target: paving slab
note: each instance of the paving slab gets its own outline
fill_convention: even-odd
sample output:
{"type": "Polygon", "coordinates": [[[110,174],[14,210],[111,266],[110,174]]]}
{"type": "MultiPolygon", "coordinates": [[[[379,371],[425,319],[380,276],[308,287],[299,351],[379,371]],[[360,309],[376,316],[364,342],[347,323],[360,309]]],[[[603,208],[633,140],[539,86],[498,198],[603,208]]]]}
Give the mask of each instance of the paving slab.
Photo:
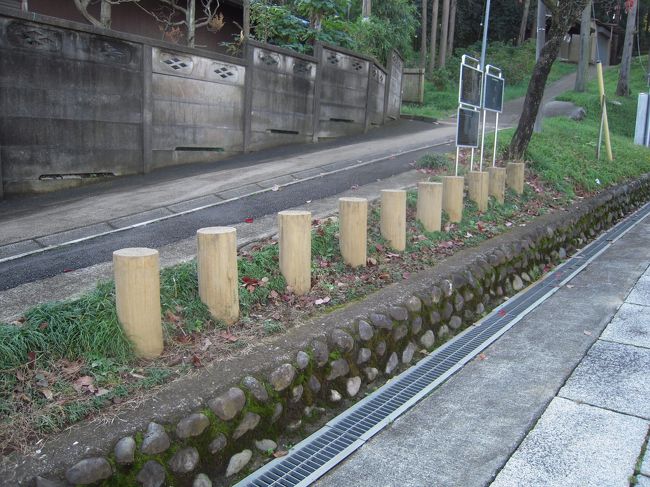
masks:
{"type": "Polygon", "coordinates": [[[649,477],[642,475],[638,475],[637,478],[637,482],[636,487],[650,487],[650,477],[649,477]]]}
{"type": "Polygon", "coordinates": [[[650,349],[599,340],[594,345],[571,376],[564,387],[559,391],[559,396],[581,402],[623,413],[650,419],[650,349]]]}
{"type": "Polygon", "coordinates": [[[624,303],[600,337],[604,340],[643,347],[650,348],[650,307],[633,304],[624,303]]]}
{"type": "Polygon", "coordinates": [[[219,192],[218,196],[224,199],[228,199],[235,198],[247,195],[252,193],[261,191],[263,188],[257,184],[251,184],[239,187],[219,192]]]}
{"type": "Polygon", "coordinates": [[[108,222],[113,228],[118,229],[128,227],[143,222],[160,218],[174,214],[171,211],[165,208],[158,208],[156,209],[150,210],[115,219],[108,222]]]}
{"type": "Polygon", "coordinates": [[[207,195],[207,196],[196,198],[172,205],[166,207],[174,213],[178,213],[190,210],[209,205],[214,205],[224,200],[216,195],[207,195]]]}
{"type": "Polygon", "coordinates": [[[291,175],[281,176],[256,183],[263,188],[271,188],[276,185],[282,185],[290,183],[297,180],[291,175]]]}
{"type": "Polygon", "coordinates": [[[637,284],[631,292],[629,296],[627,297],[626,302],[636,304],[647,306],[650,306],[650,276],[646,276],[644,273],[644,276],[640,278],[637,284]]]}
{"type": "Polygon", "coordinates": [[[639,452],[644,442],[649,423],[644,420],[561,398],[554,398],[539,421],[512,456],[491,485],[493,487],[548,487],[573,485],[584,487],[629,487],[629,480],[634,471],[639,452]]]}
{"type": "Polygon", "coordinates": [[[39,243],[44,246],[48,246],[57,245],[82,238],[100,234],[114,230],[114,228],[105,223],[100,223],[86,226],[66,231],[35,239],[39,243]]]}

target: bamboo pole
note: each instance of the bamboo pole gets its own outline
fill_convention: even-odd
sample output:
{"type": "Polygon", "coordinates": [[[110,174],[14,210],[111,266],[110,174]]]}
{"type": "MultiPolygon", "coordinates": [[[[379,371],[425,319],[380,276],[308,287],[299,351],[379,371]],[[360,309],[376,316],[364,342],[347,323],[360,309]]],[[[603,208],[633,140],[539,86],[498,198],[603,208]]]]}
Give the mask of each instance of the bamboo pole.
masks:
{"type": "Polygon", "coordinates": [[[391,247],[398,251],[403,251],[406,247],[406,191],[402,190],[381,190],[381,216],[380,223],[381,235],[389,242],[391,247]]]}
{"type": "Polygon", "coordinates": [[[472,171],[467,174],[468,180],[468,188],[469,186],[468,194],[469,198],[476,203],[479,211],[484,213],[488,208],[489,184],[489,176],[488,172],[482,171],[472,171]]]}
{"type": "Polygon", "coordinates": [[[460,176],[445,176],[443,179],[443,199],[442,208],[447,214],[450,221],[456,223],[462,221],[463,205],[464,177],[460,176]]]}
{"type": "Polygon", "coordinates": [[[605,143],[608,161],[612,161],[613,159],[609,129],[607,111],[606,98],[604,84],[602,64],[599,60],[596,64],[599,93],[601,105],[605,143]]]}
{"type": "Polygon", "coordinates": [[[488,168],[489,178],[489,194],[495,198],[500,204],[503,204],[505,200],[506,168],[493,166],[493,167],[488,168]]]}
{"type": "Polygon", "coordinates": [[[435,232],[441,230],[441,216],[442,206],[443,184],[436,182],[419,182],[418,187],[417,212],[417,218],[428,232],[435,232]]]}
{"type": "Polygon", "coordinates": [[[236,229],[231,227],[208,227],[197,230],[197,266],[199,289],[199,295],[202,301],[209,309],[212,316],[229,324],[236,322],[239,316],[238,274],[237,265],[236,229]]]}
{"type": "Polygon", "coordinates": [[[311,287],[311,212],[307,211],[287,210],[278,213],[279,240],[279,257],[280,269],[288,284],[296,295],[301,295],[308,293],[311,287]]]}
{"type": "Polygon", "coordinates": [[[367,255],[367,227],[368,201],[364,198],[347,197],[339,199],[339,230],[340,236],[339,243],[342,256],[345,263],[353,267],[365,266],[367,255]]]}
{"type": "Polygon", "coordinates": [[[506,170],[506,180],[507,186],[511,188],[518,194],[522,194],[524,189],[524,183],[525,163],[508,163],[506,170]]]}
{"type": "Polygon", "coordinates": [[[159,262],[159,255],[157,250],[146,248],[126,248],[113,252],[113,261],[117,315],[120,323],[126,335],[133,344],[136,355],[148,359],[158,357],[163,351],[163,339],[161,321],[159,262]]]}

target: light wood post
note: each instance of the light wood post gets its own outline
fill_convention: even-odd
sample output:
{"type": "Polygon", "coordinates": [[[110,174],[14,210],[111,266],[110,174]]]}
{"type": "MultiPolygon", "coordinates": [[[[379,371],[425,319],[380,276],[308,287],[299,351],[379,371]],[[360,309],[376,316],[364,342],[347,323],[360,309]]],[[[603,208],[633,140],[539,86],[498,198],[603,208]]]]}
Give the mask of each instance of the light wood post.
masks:
{"type": "Polygon", "coordinates": [[[212,316],[229,324],[235,323],[239,316],[239,304],[237,258],[236,229],[231,227],[208,227],[197,230],[197,268],[199,288],[199,295],[202,301],[209,309],[212,316]]]}
{"type": "Polygon", "coordinates": [[[339,230],[340,236],[339,240],[341,253],[345,263],[353,267],[365,266],[367,254],[367,226],[368,202],[366,198],[345,197],[339,199],[339,230]]]}
{"type": "Polygon", "coordinates": [[[161,320],[159,263],[159,255],[157,250],[146,248],[127,248],[113,252],[113,261],[116,297],[116,306],[118,319],[126,335],[133,342],[135,353],[139,356],[145,358],[154,358],[160,355],[163,349],[163,338],[161,320]]]}
{"type": "Polygon", "coordinates": [[[507,163],[507,186],[511,188],[518,194],[522,194],[524,189],[524,175],[525,163],[507,163]]]}
{"type": "Polygon", "coordinates": [[[500,204],[503,204],[505,199],[506,168],[500,167],[488,167],[489,179],[489,194],[495,198],[500,204]]]}
{"type": "Polygon", "coordinates": [[[382,237],[386,239],[394,250],[401,251],[405,250],[406,246],[406,191],[402,190],[381,190],[381,211],[380,228],[382,237]]]}
{"type": "Polygon", "coordinates": [[[441,230],[441,216],[442,206],[443,184],[436,182],[418,182],[418,188],[417,211],[417,218],[428,232],[436,232],[441,230]]]}
{"type": "Polygon", "coordinates": [[[488,208],[489,186],[489,176],[488,172],[482,171],[472,171],[467,174],[468,180],[468,195],[470,199],[476,203],[479,211],[484,213],[488,208]]]}
{"type": "Polygon", "coordinates": [[[463,206],[464,176],[445,176],[443,179],[443,201],[442,208],[447,214],[451,222],[459,222],[462,220],[463,206]]]}
{"type": "Polygon", "coordinates": [[[279,253],[280,269],[287,282],[295,294],[300,295],[308,293],[311,287],[311,212],[305,211],[287,210],[278,213],[279,240],[279,253]]]}

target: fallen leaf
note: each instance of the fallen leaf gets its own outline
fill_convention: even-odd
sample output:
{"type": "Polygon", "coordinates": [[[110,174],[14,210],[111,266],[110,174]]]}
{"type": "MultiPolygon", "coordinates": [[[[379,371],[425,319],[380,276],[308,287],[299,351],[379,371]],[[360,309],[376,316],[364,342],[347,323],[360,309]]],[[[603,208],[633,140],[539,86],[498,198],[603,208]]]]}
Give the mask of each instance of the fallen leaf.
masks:
{"type": "Polygon", "coordinates": [[[62,271],[65,273],[73,272],[74,269],[66,268],[62,271]]]}
{"type": "Polygon", "coordinates": [[[228,330],[224,330],[219,333],[218,336],[223,339],[230,342],[234,342],[238,341],[238,337],[233,334],[229,331],[228,330]]]}
{"type": "Polygon", "coordinates": [[[278,189],[280,189],[278,185],[277,184],[275,185],[271,188],[271,191],[276,192],[280,190],[278,189]]]}
{"type": "Polygon", "coordinates": [[[505,310],[501,309],[498,311],[498,315],[503,317],[503,316],[507,315],[506,314],[505,310]]]}
{"type": "Polygon", "coordinates": [[[273,453],[273,456],[276,458],[278,458],[286,456],[289,453],[286,451],[282,450],[278,450],[273,453]]]}
{"type": "Polygon", "coordinates": [[[23,382],[24,382],[26,378],[25,377],[24,373],[20,370],[19,369],[16,373],[16,377],[18,381],[23,382]]]}
{"type": "Polygon", "coordinates": [[[380,252],[384,251],[384,247],[380,244],[375,244],[375,246],[376,250],[380,252]]]}
{"type": "Polygon", "coordinates": [[[132,372],[130,372],[130,375],[135,378],[141,379],[145,379],[145,376],[132,372]]]}
{"type": "Polygon", "coordinates": [[[367,262],[369,265],[376,266],[377,264],[377,260],[375,258],[371,257],[370,256],[367,260],[367,262]]]}
{"type": "Polygon", "coordinates": [[[355,190],[359,188],[359,185],[355,184],[356,185],[352,185],[351,188],[351,189],[355,190]]]}
{"type": "Polygon", "coordinates": [[[86,388],[91,389],[91,387],[94,389],[92,385],[94,380],[91,376],[82,376],[77,379],[73,382],[72,386],[79,394],[86,388]]]}
{"type": "Polygon", "coordinates": [[[49,323],[47,322],[41,322],[39,326],[39,330],[45,330],[49,325],[49,323]]]}
{"type": "Polygon", "coordinates": [[[95,396],[100,397],[105,395],[109,393],[110,391],[107,389],[103,388],[100,388],[95,392],[95,396]]]}
{"type": "Polygon", "coordinates": [[[591,336],[592,334],[592,332],[587,330],[584,330],[583,333],[588,336],[591,336]]]}
{"type": "Polygon", "coordinates": [[[404,272],[402,275],[403,279],[409,279],[410,275],[410,272],[404,272]]]}
{"type": "Polygon", "coordinates": [[[200,358],[195,354],[192,357],[192,364],[197,368],[201,367],[202,365],[200,358]]]}
{"type": "Polygon", "coordinates": [[[330,297],[326,297],[321,299],[316,299],[314,302],[315,305],[321,305],[330,302],[331,298],[330,297]]]}
{"type": "Polygon", "coordinates": [[[487,358],[487,357],[484,353],[480,353],[478,356],[479,359],[482,360],[486,360],[487,358]]]}
{"type": "Polygon", "coordinates": [[[246,223],[253,223],[254,219],[249,217],[250,218],[245,218],[244,221],[246,223]]]}

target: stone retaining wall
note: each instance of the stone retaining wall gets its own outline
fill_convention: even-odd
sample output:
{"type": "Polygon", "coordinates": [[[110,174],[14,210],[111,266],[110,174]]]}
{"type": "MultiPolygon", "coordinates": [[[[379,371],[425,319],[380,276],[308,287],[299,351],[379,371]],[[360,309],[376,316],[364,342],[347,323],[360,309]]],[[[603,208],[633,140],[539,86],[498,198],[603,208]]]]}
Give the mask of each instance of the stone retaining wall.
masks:
{"type": "MultiPolygon", "coordinates": [[[[276,447],[275,441],[282,432],[299,430],[304,421],[347,398],[355,398],[365,386],[381,382],[395,375],[415,361],[422,350],[430,351],[474,322],[487,312],[540,276],[548,266],[557,264],[631,211],[650,199],[650,174],[638,180],[612,188],[567,210],[543,217],[464,254],[469,257],[448,274],[425,282],[416,290],[379,310],[371,298],[366,301],[366,313],[348,324],[330,329],[326,337],[313,339],[309,346],[294,350],[295,358],[292,362],[269,367],[265,375],[243,377],[224,392],[173,424],[150,423],[145,431],[136,431],[118,441],[112,452],[83,459],[65,471],[65,476],[71,484],[84,485],[105,481],[100,485],[133,485],[160,486],[170,481],[177,486],[212,486],[206,474],[213,475],[225,472],[228,477],[233,477],[248,466],[255,452],[267,454],[276,447]]],[[[35,484],[41,486],[66,485],[40,479],[35,484]]]]}

